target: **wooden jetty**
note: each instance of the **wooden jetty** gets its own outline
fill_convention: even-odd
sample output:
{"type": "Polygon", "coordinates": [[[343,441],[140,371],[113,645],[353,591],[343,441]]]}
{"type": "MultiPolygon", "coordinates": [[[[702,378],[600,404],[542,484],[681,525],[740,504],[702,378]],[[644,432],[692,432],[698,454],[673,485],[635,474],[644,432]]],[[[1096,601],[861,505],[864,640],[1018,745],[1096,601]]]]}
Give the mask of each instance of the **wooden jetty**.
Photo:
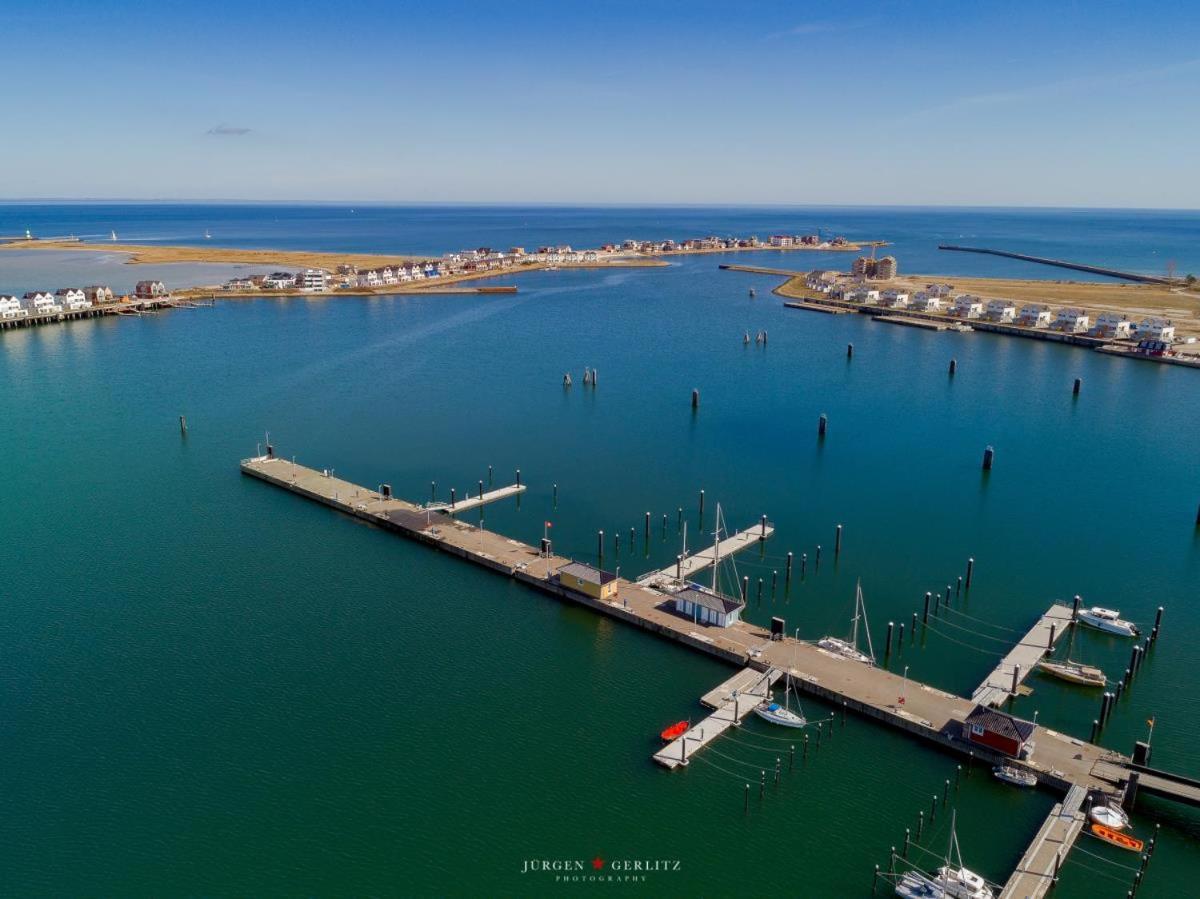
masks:
{"type": "Polygon", "coordinates": [[[774,533],[774,527],[764,520],[760,524],[734,534],[719,543],[714,550],[714,546],[707,546],[696,553],[663,569],[645,574],[636,583],[643,586],[657,586],[678,585],[686,582],[696,574],[712,566],[716,560],[728,557],[748,547],[769,539],[774,533]]]}
{"type": "Polygon", "coordinates": [[[1021,683],[1073,624],[1072,608],[1061,604],[1054,604],[1038,620],[972,694],[972,700],[981,705],[999,707],[1011,696],[1015,695],[1021,683]]]}
{"type": "Polygon", "coordinates": [[[704,696],[701,702],[714,709],[713,713],[692,727],[652,756],[654,761],[670,769],[687,764],[691,757],[731,727],[738,726],[757,704],[770,696],[772,686],[781,676],[781,672],[773,668],[763,672],[747,667],[704,696]]]}
{"type": "Polygon", "coordinates": [[[113,315],[138,315],[170,307],[183,308],[172,297],[160,297],[153,299],[141,299],[124,302],[117,302],[94,305],[84,309],[68,310],[0,319],[0,330],[6,330],[52,324],[81,319],[113,315]]]}
{"type": "Polygon", "coordinates": [[[1000,893],[998,899],[1040,899],[1051,889],[1067,856],[1086,824],[1086,816],[1082,808],[1088,791],[1077,785],[1071,787],[1063,801],[1055,804],[1000,893]]]}

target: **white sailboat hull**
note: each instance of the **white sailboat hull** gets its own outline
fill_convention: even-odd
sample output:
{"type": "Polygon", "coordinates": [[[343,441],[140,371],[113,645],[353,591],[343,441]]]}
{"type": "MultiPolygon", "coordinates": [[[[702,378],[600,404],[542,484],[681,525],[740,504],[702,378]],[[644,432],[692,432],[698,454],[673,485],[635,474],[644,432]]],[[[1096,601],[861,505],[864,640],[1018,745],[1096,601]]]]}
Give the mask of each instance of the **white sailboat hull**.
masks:
{"type": "Polygon", "coordinates": [[[774,703],[759,703],[754,709],[755,715],[771,723],[787,727],[800,728],[804,727],[807,723],[805,718],[785,708],[774,703]]]}

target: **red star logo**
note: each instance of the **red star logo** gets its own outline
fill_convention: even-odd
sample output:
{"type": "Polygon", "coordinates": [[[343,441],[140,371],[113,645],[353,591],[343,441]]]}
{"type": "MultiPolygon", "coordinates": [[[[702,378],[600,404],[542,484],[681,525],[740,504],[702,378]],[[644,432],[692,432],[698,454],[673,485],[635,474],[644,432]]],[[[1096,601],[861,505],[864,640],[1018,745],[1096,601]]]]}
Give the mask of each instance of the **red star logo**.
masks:
{"type": "Polygon", "coordinates": [[[599,870],[603,868],[604,860],[598,856],[592,860],[592,865],[595,870],[599,870]]]}

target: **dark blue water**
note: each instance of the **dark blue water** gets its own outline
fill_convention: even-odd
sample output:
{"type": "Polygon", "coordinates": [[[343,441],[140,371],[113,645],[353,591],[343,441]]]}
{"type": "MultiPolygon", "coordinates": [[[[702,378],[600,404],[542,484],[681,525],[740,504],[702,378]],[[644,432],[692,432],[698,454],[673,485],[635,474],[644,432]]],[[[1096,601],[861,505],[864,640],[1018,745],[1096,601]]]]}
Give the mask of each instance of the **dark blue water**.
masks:
{"type": "Polygon", "coordinates": [[[37,206],[0,204],[0,236],[22,234],[27,229],[42,237],[71,235],[102,241],[115,229],[121,241],[202,244],[207,229],[214,244],[232,247],[435,254],[466,247],[489,246],[495,248],[565,243],[584,248],[625,239],[674,239],[711,234],[766,237],[775,232],[843,235],[852,240],[884,239],[893,242],[902,271],[977,276],[1089,279],[1088,275],[1008,260],[937,251],[937,244],[947,242],[983,246],[1161,275],[1172,261],[1180,273],[1200,272],[1200,212],[1184,211],[853,207],[674,207],[658,208],[533,206],[529,207],[157,204],[133,205],[80,204],[37,206]]]}

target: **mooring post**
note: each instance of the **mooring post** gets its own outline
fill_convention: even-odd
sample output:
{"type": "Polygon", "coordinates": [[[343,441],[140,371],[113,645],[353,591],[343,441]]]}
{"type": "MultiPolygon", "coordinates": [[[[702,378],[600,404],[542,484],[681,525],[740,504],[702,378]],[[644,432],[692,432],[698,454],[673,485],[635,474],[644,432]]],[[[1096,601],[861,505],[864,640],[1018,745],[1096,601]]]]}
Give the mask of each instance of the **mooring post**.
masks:
{"type": "Polygon", "coordinates": [[[916,838],[918,842],[922,839],[924,820],[924,814],[923,810],[918,813],[919,815],[917,833],[916,838]]]}
{"type": "Polygon", "coordinates": [[[436,481],[431,482],[431,502],[436,502],[436,481]]]}
{"type": "Polygon", "coordinates": [[[854,343],[849,343],[847,347],[847,358],[850,359],[853,357],[854,347],[854,343]]]}
{"type": "Polygon", "coordinates": [[[677,554],[677,571],[676,580],[682,581],[681,565],[682,565],[683,558],[682,554],[677,554]]]}
{"type": "Polygon", "coordinates": [[[1161,632],[1161,623],[1164,611],[1163,607],[1161,606],[1157,608],[1152,634],[1153,634],[1155,641],[1161,632]]]}
{"type": "Polygon", "coordinates": [[[777,589],[778,571],[773,569],[771,583],[771,601],[774,602],[776,598],[777,589]]]}
{"type": "Polygon", "coordinates": [[[1091,733],[1089,741],[1090,743],[1095,744],[1097,740],[1100,724],[1099,719],[1094,719],[1092,723],[1091,733]]]}
{"type": "Polygon", "coordinates": [[[885,655],[890,655],[892,647],[893,629],[893,622],[889,621],[887,626],[885,655]]]}
{"type": "Polygon", "coordinates": [[[968,558],[964,585],[968,592],[971,587],[972,583],[974,563],[976,561],[972,558],[968,558]]]}
{"type": "Polygon", "coordinates": [[[891,852],[889,862],[889,875],[894,875],[896,852],[896,847],[892,845],[891,852]]]}
{"type": "Polygon", "coordinates": [[[929,608],[932,595],[932,591],[926,591],[924,599],[923,624],[927,625],[929,614],[929,608]]]}
{"type": "Polygon", "coordinates": [[[691,401],[691,405],[692,409],[698,409],[699,405],[700,398],[700,394],[698,389],[693,389],[692,394],[691,401]]]}
{"type": "Polygon", "coordinates": [[[516,486],[519,487],[521,486],[521,473],[520,469],[516,469],[515,478],[516,486]]]}
{"type": "Polygon", "coordinates": [[[905,839],[903,853],[903,857],[907,860],[909,853],[909,848],[911,840],[911,829],[906,827],[905,830],[905,839]]]}
{"type": "Polygon", "coordinates": [[[792,579],[793,553],[789,551],[786,558],[785,579],[785,588],[790,587],[791,577],[792,579]]]}
{"type": "Polygon", "coordinates": [[[598,567],[603,567],[603,556],[604,534],[603,530],[598,530],[598,537],[597,549],[598,559],[598,567]]]}
{"type": "Polygon", "coordinates": [[[648,510],[645,514],[644,525],[644,536],[647,541],[650,539],[651,514],[648,510]]]}
{"type": "Polygon", "coordinates": [[[949,607],[951,603],[951,586],[947,584],[946,589],[945,600],[944,604],[949,607]]]}
{"type": "Polygon", "coordinates": [[[794,768],[795,745],[791,744],[789,748],[789,772],[793,770],[794,768]]]}
{"type": "Polygon", "coordinates": [[[1123,682],[1125,688],[1128,688],[1131,682],[1132,672],[1130,668],[1126,668],[1124,673],[1123,682]]]}
{"type": "Polygon", "coordinates": [[[962,766],[957,764],[956,769],[955,783],[955,787],[956,793],[958,790],[961,776],[962,772],[962,766]]]}
{"type": "Polygon", "coordinates": [[[944,788],[942,800],[942,806],[945,807],[947,803],[950,789],[950,780],[945,778],[944,784],[944,788]]]}
{"type": "Polygon", "coordinates": [[[807,557],[807,553],[802,553],[801,557],[800,576],[803,581],[806,575],[807,557]]]}
{"type": "Polygon", "coordinates": [[[760,539],[765,540],[767,535],[766,533],[767,523],[767,517],[765,514],[760,517],[760,539]]]}
{"type": "Polygon", "coordinates": [[[456,504],[456,489],[451,487],[450,494],[450,505],[453,510],[456,504]]]}
{"type": "Polygon", "coordinates": [[[1124,687],[1124,683],[1122,680],[1118,680],[1115,685],[1114,698],[1114,702],[1120,700],[1123,693],[1124,687]]]}
{"type": "Polygon", "coordinates": [[[931,802],[931,808],[930,821],[931,825],[935,822],[936,818],[937,800],[936,794],[933,794],[931,802]]]}
{"type": "Polygon", "coordinates": [[[760,770],[760,792],[759,796],[760,800],[763,799],[765,792],[765,770],[760,770]]]}
{"type": "Polygon", "coordinates": [[[677,507],[677,531],[681,532],[683,525],[683,512],[682,507],[677,507]]]}
{"type": "Polygon", "coordinates": [[[185,416],[179,415],[179,421],[181,434],[186,435],[187,431],[187,424],[185,416]]]}
{"type": "Polygon", "coordinates": [[[918,614],[914,611],[912,614],[912,618],[910,636],[910,642],[914,641],[917,628],[918,614]]]}
{"type": "MultiPolygon", "coordinates": [[[[826,436],[828,419],[826,413],[821,413],[819,419],[818,432],[818,436],[822,438],[826,436]]],[[[1198,513],[1198,523],[1200,523],[1200,513],[1198,513]]]]}
{"type": "Polygon", "coordinates": [[[808,752],[809,739],[809,735],[805,734],[803,739],[802,750],[802,760],[806,761],[808,752]]]}
{"type": "Polygon", "coordinates": [[[776,760],[775,777],[774,784],[777,789],[780,783],[781,771],[781,760],[778,756],[776,760]]]}
{"type": "Polygon", "coordinates": [[[667,513],[663,513],[662,518],[662,538],[666,539],[668,518],[667,513]]]}
{"type": "Polygon", "coordinates": [[[992,470],[995,451],[991,445],[987,445],[983,455],[982,470],[988,471],[992,470]]]}
{"type": "Polygon", "coordinates": [[[842,704],[842,713],[841,724],[843,728],[845,727],[847,714],[847,701],[843,699],[842,704]]]}
{"type": "Polygon", "coordinates": [[[1056,623],[1051,621],[1047,648],[1050,652],[1054,649],[1056,633],[1056,623]]]}
{"type": "Polygon", "coordinates": [[[902,650],[905,637],[905,622],[900,622],[897,637],[897,646],[898,650],[902,650]]]}
{"type": "Polygon", "coordinates": [[[1082,383],[1082,378],[1077,377],[1074,379],[1073,390],[1073,395],[1077,396],[1080,394],[1082,383]]]}
{"type": "Polygon", "coordinates": [[[1072,613],[1072,620],[1073,622],[1078,620],[1078,614],[1081,606],[1082,598],[1080,595],[1076,594],[1073,598],[1072,613]]]}
{"type": "Polygon", "coordinates": [[[744,793],[744,813],[748,815],[749,803],[750,785],[746,782],[744,793]]]}
{"type": "Polygon", "coordinates": [[[973,767],[974,758],[974,754],[973,750],[968,752],[968,764],[967,768],[966,775],[969,780],[973,767]]]}
{"type": "Polygon", "coordinates": [[[756,601],[759,606],[761,603],[763,592],[763,587],[764,583],[762,577],[759,577],[757,584],[757,594],[756,601]]]}
{"type": "Polygon", "coordinates": [[[821,557],[821,545],[817,545],[815,554],[814,563],[815,570],[818,570],[821,557]]]}
{"type": "Polygon", "coordinates": [[[1021,666],[1015,663],[1012,675],[1012,684],[1011,693],[1014,697],[1017,696],[1020,679],[1021,666]]]}
{"type": "Polygon", "coordinates": [[[699,518],[702,524],[704,518],[705,490],[700,490],[699,495],[699,518]]]}
{"type": "Polygon", "coordinates": [[[743,603],[746,603],[748,599],[748,584],[749,580],[748,576],[743,576],[741,587],[741,599],[743,603]]]}
{"type": "Polygon", "coordinates": [[[629,544],[630,552],[634,552],[635,543],[636,531],[634,527],[631,526],[629,536],[629,544]]]}
{"type": "Polygon", "coordinates": [[[837,524],[835,531],[835,557],[839,555],[841,550],[843,530],[843,524],[837,524]]]}
{"type": "Polygon", "coordinates": [[[872,885],[872,894],[876,893],[877,884],[880,873],[880,866],[876,863],[872,885]]]}

